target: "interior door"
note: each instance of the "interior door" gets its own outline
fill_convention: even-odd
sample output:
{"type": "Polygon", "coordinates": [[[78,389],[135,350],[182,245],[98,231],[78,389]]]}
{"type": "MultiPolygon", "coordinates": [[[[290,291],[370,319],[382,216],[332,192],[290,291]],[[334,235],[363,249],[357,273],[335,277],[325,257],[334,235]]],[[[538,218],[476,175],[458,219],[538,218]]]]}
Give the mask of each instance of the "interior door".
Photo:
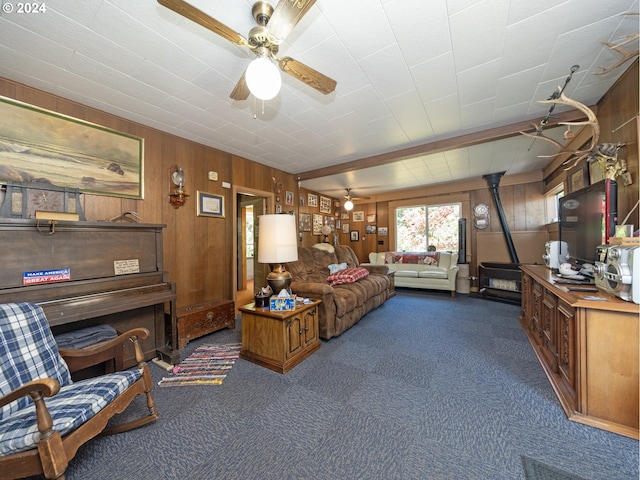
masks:
{"type": "Polygon", "coordinates": [[[259,233],[258,222],[259,216],[266,212],[266,200],[262,197],[257,197],[254,206],[254,223],[253,232],[254,236],[253,240],[254,248],[254,292],[266,285],[266,276],[269,272],[264,264],[257,262],[258,254],[258,239],[259,233]]]}
{"type": "Polygon", "coordinates": [[[237,216],[236,220],[237,230],[237,273],[236,290],[241,291],[251,289],[253,294],[255,290],[261,287],[265,283],[266,273],[263,265],[257,262],[258,228],[258,217],[265,212],[267,202],[265,198],[257,195],[244,193],[237,193],[237,216]],[[253,256],[250,255],[251,244],[253,247],[253,256]],[[253,238],[248,238],[250,234],[253,238]]]}

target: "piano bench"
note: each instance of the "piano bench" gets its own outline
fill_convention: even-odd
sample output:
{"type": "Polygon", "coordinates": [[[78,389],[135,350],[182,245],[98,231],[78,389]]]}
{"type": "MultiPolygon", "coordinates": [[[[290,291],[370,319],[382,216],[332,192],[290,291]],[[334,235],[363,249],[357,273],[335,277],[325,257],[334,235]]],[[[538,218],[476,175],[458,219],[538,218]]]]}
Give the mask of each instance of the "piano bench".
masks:
{"type": "Polygon", "coordinates": [[[181,350],[192,340],[225,328],[235,329],[235,305],[233,300],[221,299],[215,299],[191,305],[180,307],[176,310],[177,322],[177,349],[181,350]]]}
{"type": "MultiPolygon", "coordinates": [[[[103,375],[124,369],[124,348],[120,345],[94,355],[79,357],[66,357],[65,360],[74,381],[103,375]]],[[[107,324],[75,330],[53,336],[62,352],[65,349],[79,349],[88,348],[110,339],[118,337],[118,332],[107,324]]]]}

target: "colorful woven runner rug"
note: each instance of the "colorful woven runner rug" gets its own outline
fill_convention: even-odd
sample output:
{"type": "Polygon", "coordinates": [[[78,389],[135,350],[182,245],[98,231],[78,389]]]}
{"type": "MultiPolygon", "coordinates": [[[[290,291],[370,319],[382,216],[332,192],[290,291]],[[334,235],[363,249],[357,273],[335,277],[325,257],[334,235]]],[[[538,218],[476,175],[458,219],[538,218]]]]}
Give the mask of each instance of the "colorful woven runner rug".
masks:
{"type": "Polygon", "coordinates": [[[174,367],[171,376],[163,378],[158,384],[160,387],[181,386],[204,385],[220,385],[234,364],[240,353],[241,344],[212,344],[208,345],[203,345],[195,349],[192,354],[179,364],[174,367]]]}

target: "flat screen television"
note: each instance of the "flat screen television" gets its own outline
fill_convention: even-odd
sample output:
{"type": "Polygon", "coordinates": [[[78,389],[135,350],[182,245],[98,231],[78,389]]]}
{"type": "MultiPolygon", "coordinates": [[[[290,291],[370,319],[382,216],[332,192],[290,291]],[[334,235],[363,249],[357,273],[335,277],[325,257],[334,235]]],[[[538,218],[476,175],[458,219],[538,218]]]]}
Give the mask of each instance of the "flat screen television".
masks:
{"type": "Polygon", "coordinates": [[[614,235],[617,219],[617,185],[615,181],[609,179],[605,179],[562,197],[559,202],[560,218],[559,231],[560,241],[567,244],[569,262],[580,269],[585,264],[594,265],[597,260],[597,247],[607,243],[609,238],[614,235]]]}

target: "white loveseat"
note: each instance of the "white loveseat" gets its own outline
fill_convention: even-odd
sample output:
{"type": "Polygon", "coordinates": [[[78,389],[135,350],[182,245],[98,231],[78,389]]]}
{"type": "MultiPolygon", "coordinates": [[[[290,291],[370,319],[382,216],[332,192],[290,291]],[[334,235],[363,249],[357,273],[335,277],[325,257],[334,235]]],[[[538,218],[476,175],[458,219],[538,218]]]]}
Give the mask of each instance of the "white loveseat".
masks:
{"type": "Polygon", "coordinates": [[[369,257],[370,264],[381,265],[386,265],[390,271],[394,271],[395,286],[403,287],[444,290],[451,292],[451,296],[455,298],[456,284],[456,278],[459,268],[457,264],[458,254],[444,251],[436,252],[370,252],[369,257]]]}

